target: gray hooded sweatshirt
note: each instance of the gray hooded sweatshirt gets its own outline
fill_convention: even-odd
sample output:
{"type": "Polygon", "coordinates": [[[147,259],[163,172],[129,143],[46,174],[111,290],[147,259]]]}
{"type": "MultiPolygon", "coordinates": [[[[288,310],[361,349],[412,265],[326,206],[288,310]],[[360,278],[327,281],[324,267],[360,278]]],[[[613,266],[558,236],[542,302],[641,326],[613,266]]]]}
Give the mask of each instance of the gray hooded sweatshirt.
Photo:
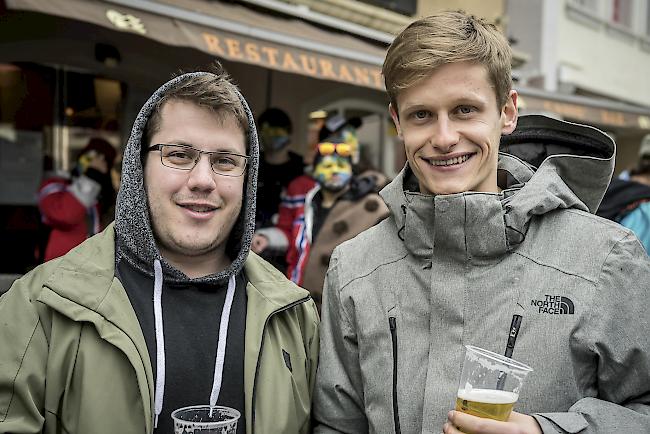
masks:
{"type": "Polygon", "coordinates": [[[314,406],[317,433],[440,433],[448,412],[454,406],[465,348],[469,344],[503,354],[507,342],[513,313],[524,315],[513,357],[535,369],[527,378],[513,410],[535,416],[544,433],[650,433],[650,323],[649,318],[650,262],[640,243],[629,230],[594,215],[613,172],[615,145],[607,135],[593,128],[535,116],[523,116],[515,133],[501,139],[513,147],[520,144],[554,151],[537,170],[512,155],[499,154],[499,181],[503,193],[468,192],[450,195],[427,195],[417,192],[417,181],[408,166],[381,193],[392,214],[385,221],[335,249],[325,283],[321,329],[321,350],[314,406]]]}
{"type": "MultiPolygon", "coordinates": [[[[244,347],[247,309],[246,304],[246,278],[241,271],[248,255],[255,219],[256,182],[258,167],[258,146],[253,116],[243,96],[238,95],[248,115],[248,141],[246,152],[249,156],[242,207],[238,219],[229,236],[225,251],[233,263],[225,270],[201,278],[191,279],[164,259],[157,248],[151,226],[148,203],[143,182],[142,149],[150,144],[141,142],[145,128],[153,109],[167,91],[192,77],[212,73],[199,72],[181,75],[164,84],[146,102],[135,121],[124,155],[122,187],[118,196],[115,228],[116,240],[116,272],[127,293],[137,316],[145,338],[155,377],[154,422],[158,432],[173,431],[171,410],[188,405],[207,404],[218,395],[216,403],[233,407],[244,413],[244,347]],[[232,275],[234,285],[232,294],[226,289],[232,275]],[[215,364],[215,358],[224,362],[215,364]],[[158,298],[160,309],[155,305],[158,298]]],[[[237,433],[245,431],[245,423],[242,417],[237,433]]]]}
{"type": "MultiPolygon", "coordinates": [[[[134,267],[144,273],[153,276],[153,264],[157,259],[161,262],[165,281],[174,282],[184,282],[190,279],[186,275],[166,262],[158,250],[151,227],[147,202],[141,158],[141,142],[145,127],[153,109],[165,92],[192,76],[210,74],[206,72],[196,72],[181,75],[162,85],[148,100],[140,111],[134,123],[123,157],[122,181],[117,200],[115,226],[117,242],[116,264],[125,259],[134,267]]],[[[249,124],[248,142],[247,150],[249,157],[246,174],[247,178],[241,214],[231,233],[227,247],[227,253],[232,261],[231,266],[221,272],[198,279],[193,279],[193,283],[221,283],[241,270],[248,254],[255,225],[255,212],[256,190],[259,161],[259,145],[253,116],[244,98],[239,94],[240,99],[247,113],[249,124]]]]}

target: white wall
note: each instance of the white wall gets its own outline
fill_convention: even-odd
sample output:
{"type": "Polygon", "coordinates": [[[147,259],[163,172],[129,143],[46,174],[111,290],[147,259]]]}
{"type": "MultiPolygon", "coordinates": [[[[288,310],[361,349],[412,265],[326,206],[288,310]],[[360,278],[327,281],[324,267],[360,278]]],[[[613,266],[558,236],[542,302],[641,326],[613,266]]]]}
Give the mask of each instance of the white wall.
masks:
{"type": "Polygon", "coordinates": [[[618,99],[650,107],[650,41],[639,35],[644,32],[645,25],[647,1],[634,0],[635,29],[631,32],[624,32],[607,23],[606,17],[610,14],[610,0],[603,0],[599,2],[598,16],[594,17],[579,12],[570,6],[570,0],[563,0],[564,4],[560,11],[557,28],[557,68],[558,82],[568,86],[572,85],[618,99]]]}
{"type": "Polygon", "coordinates": [[[594,13],[581,13],[579,7],[571,6],[581,2],[575,0],[513,0],[508,3],[508,35],[518,41],[515,47],[530,56],[529,61],[515,72],[521,79],[522,84],[554,92],[573,93],[576,87],[597,94],[650,107],[650,35],[646,34],[649,16],[650,0],[632,0],[634,22],[631,30],[623,31],[608,22],[607,17],[611,16],[611,5],[614,0],[588,0],[597,6],[594,13]]]}

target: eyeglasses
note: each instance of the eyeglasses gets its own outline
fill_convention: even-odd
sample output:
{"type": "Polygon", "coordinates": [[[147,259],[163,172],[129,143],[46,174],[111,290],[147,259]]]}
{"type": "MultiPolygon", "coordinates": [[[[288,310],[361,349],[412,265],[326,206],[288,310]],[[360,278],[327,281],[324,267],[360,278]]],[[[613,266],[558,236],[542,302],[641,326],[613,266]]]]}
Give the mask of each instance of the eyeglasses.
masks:
{"type": "Polygon", "coordinates": [[[216,151],[212,152],[199,150],[187,145],[157,144],[148,148],[146,152],[156,151],[160,151],[161,162],[164,166],[176,169],[188,171],[192,170],[200,160],[202,154],[207,154],[210,162],[210,165],[214,173],[224,176],[239,177],[244,173],[249,157],[244,155],[223,151],[216,151]]]}
{"type": "Polygon", "coordinates": [[[324,142],[318,144],[318,151],[320,155],[330,155],[335,153],[346,158],[352,154],[352,147],[347,143],[338,143],[324,142]]]}

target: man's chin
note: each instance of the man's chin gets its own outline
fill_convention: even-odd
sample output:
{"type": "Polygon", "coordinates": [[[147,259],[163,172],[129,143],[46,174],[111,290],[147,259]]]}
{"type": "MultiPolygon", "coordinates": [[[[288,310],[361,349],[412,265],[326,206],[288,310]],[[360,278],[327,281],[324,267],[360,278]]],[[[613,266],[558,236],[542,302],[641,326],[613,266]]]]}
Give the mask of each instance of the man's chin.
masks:
{"type": "Polygon", "coordinates": [[[225,241],[214,240],[212,241],[188,240],[174,240],[167,246],[167,250],[175,255],[183,257],[200,257],[215,253],[219,251],[221,246],[225,245],[225,241]]]}
{"type": "Polygon", "coordinates": [[[461,184],[444,183],[440,184],[431,185],[431,184],[425,186],[430,194],[437,195],[448,195],[462,193],[466,192],[466,186],[461,184]]]}

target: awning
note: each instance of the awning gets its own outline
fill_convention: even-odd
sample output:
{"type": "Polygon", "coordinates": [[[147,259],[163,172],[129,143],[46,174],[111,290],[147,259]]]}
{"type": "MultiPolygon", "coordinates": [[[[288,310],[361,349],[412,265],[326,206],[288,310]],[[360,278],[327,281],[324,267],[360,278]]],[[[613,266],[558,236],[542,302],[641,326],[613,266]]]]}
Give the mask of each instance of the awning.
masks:
{"type": "Polygon", "coordinates": [[[613,128],[628,128],[646,130],[650,130],[650,108],[645,108],[619,102],[580,96],[559,94],[531,88],[518,88],[519,98],[518,104],[521,111],[527,113],[553,113],[565,118],[592,125],[598,125],[613,128]]]}
{"type": "Polygon", "coordinates": [[[319,28],[300,20],[266,14],[238,5],[196,0],[4,0],[8,9],[37,12],[90,23],[123,32],[128,32],[147,37],[168,45],[191,47],[231,61],[247,63],[271,69],[382,90],[381,66],[386,48],[365,42],[355,37],[319,28]]]}

